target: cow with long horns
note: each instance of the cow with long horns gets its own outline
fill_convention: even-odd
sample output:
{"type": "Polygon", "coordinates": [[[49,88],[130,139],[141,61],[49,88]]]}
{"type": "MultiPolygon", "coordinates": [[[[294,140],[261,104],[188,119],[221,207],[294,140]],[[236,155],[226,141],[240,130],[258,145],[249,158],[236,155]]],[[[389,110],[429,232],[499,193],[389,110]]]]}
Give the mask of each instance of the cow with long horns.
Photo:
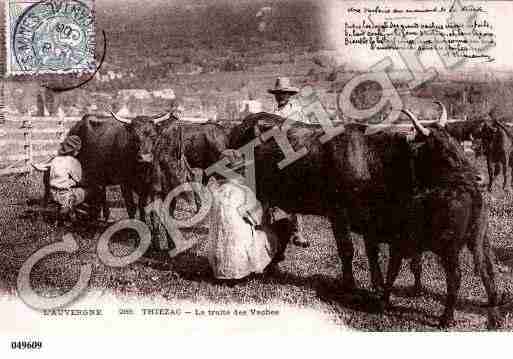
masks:
{"type": "Polygon", "coordinates": [[[141,140],[147,137],[151,138],[156,124],[171,117],[169,113],[157,116],[139,116],[132,120],[121,119],[110,112],[110,115],[101,114],[91,115],[86,115],[70,129],[69,134],[79,136],[83,144],[78,158],[83,168],[85,183],[91,194],[89,201],[92,205],[92,217],[98,217],[101,203],[103,206],[105,219],[109,216],[108,207],[106,206],[105,189],[108,185],[120,185],[129,217],[134,219],[136,212],[136,207],[133,195],[134,190],[139,196],[139,202],[140,218],[145,219],[144,210],[145,202],[148,196],[148,166],[152,160],[152,155],[147,142],[141,140]]]}
{"type": "MultiPolygon", "coordinates": [[[[389,301],[391,290],[400,268],[402,258],[428,251],[432,251],[440,257],[446,274],[447,290],[446,306],[439,325],[446,328],[454,319],[454,311],[461,280],[461,270],[459,262],[459,254],[466,245],[473,254],[476,271],[480,275],[488,297],[489,307],[498,306],[498,297],[491,244],[488,235],[488,211],[481,192],[478,174],[455,139],[451,137],[445,128],[447,118],[445,107],[440,103],[443,110],[440,121],[429,128],[424,127],[416,117],[408,110],[402,110],[411,120],[417,131],[416,141],[417,147],[413,163],[417,189],[408,204],[406,225],[398,239],[391,242],[390,259],[385,290],[385,301],[389,301]]],[[[495,327],[499,324],[495,313],[491,313],[488,326],[495,327]]]]}
{"type": "MultiPolygon", "coordinates": [[[[488,239],[481,234],[486,227],[486,209],[482,207],[482,198],[479,191],[481,178],[469,163],[458,143],[444,130],[436,128],[430,131],[443,133],[443,139],[436,138],[435,145],[418,148],[419,154],[413,157],[417,145],[411,146],[405,136],[395,133],[375,133],[371,135],[364,135],[366,126],[356,125],[346,126],[346,131],[325,144],[318,141],[323,132],[321,126],[292,123],[286,132],[288,139],[294,149],[307,148],[306,155],[281,170],[277,164],[284,156],[276,141],[268,140],[257,145],[254,150],[254,160],[257,198],[266,206],[277,206],[291,212],[327,216],[331,221],[343,267],[343,287],[350,288],[354,286],[352,267],[353,246],[348,231],[354,231],[364,235],[374,288],[380,289],[383,281],[377,262],[377,244],[383,241],[399,247],[394,250],[404,250],[404,244],[416,243],[405,240],[415,234],[413,224],[422,225],[421,231],[431,238],[437,233],[445,234],[460,228],[450,228],[454,220],[462,220],[468,234],[475,233],[472,250],[480,261],[479,271],[493,281],[486,284],[491,306],[497,302],[488,239]],[[418,194],[429,193],[441,187],[445,190],[449,190],[443,179],[452,178],[458,180],[461,175],[462,181],[457,191],[463,191],[464,201],[451,197],[442,197],[438,203],[460,204],[466,217],[458,216],[460,212],[428,213],[433,218],[443,217],[439,221],[444,227],[432,229],[439,224],[435,222],[425,223],[411,220],[424,214],[411,205],[418,194]],[[440,222],[443,218],[450,221],[446,223],[440,222]]],[[[230,138],[230,147],[237,148],[262,135],[267,130],[281,126],[283,119],[269,114],[260,113],[250,116],[234,129],[230,138]]],[[[420,289],[420,260],[421,250],[413,246],[406,254],[417,258],[412,268],[415,274],[415,288],[420,289]]],[[[451,284],[446,314],[441,322],[445,325],[450,322],[453,310],[454,280],[451,284]]],[[[459,252],[467,237],[455,239],[454,251],[459,252]]],[[[438,127],[443,128],[447,120],[447,113],[444,106],[438,127]]],[[[429,129],[416,125],[419,136],[429,136],[429,129]]],[[[422,245],[439,253],[439,248],[427,241],[422,245]]],[[[454,256],[444,253],[455,266],[454,256]]],[[[389,279],[386,289],[389,296],[391,284],[389,279]]],[[[428,206],[426,210],[436,210],[428,206]]]]}
{"type": "MultiPolygon", "coordinates": [[[[254,148],[255,194],[264,207],[276,206],[290,213],[310,214],[328,217],[331,222],[343,268],[343,287],[349,289],[355,286],[352,265],[354,250],[349,231],[354,231],[373,238],[365,243],[376,243],[386,236],[395,236],[400,225],[396,220],[392,207],[400,209],[402,205],[411,194],[411,176],[408,158],[408,144],[405,137],[398,134],[379,134],[372,136],[365,136],[366,125],[346,125],[344,132],[324,144],[320,139],[324,134],[322,126],[295,122],[290,124],[285,132],[288,140],[294,149],[306,148],[304,156],[282,169],[277,165],[285,156],[276,140],[264,141],[254,148]]],[[[278,116],[265,113],[258,113],[247,117],[242,124],[234,128],[230,136],[230,148],[239,148],[271,129],[281,128],[285,120],[278,116]]],[[[384,284],[377,271],[373,270],[371,276],[374,287],[382,288],[384,284]]],[[[373,247],[368,247],[369,256],[373,256],[377,259],[377,250],[373,247]]],[[[417,286],[420,282],[420,274],[416,274],[417,286]]],[[[284,253],[278,253],[277,258],[281,257],[284,253]]]]}

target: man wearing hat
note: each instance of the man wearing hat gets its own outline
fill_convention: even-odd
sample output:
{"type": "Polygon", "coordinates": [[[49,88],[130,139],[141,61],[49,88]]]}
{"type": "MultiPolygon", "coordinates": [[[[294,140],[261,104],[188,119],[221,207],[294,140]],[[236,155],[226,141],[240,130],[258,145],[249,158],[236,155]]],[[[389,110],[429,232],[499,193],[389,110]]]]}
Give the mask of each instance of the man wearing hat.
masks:
{"type": "Polygon", "coordinates": [[[274,96],[277,104],[277,107],[274,113],[282,117],[302,122],[310,122],[305,117],[298,101],[292,98],[300,92],[299,88],[291,86],[289,77],[278,77],[275,83],[275,87],[267,91],[274,96]]]}
{"type": "Polygon", "coordinates": [[[49,179],[50,191],[52,198],[60,207],[60,214],[64,216],[69,216],[72,220],[74,217],[74,210],[75,206],[83,202],[85,198],[85,191],[80,185],[82,178],[82,168],[79,161],[76,158],[81,148],[81,138],[75,135],[70,135],[62,142],[59,150],[57,156],[53,158],[49,164],[49,179]]]}
{"type": "MultiPolygon", "coordinates": [[[[277,103],[277,107],[274,113],[279,116],[301,122],[309,123],[303,113],[299,102],[292,97],[300,92],[299,88],[291,86],[289,77],[280,77],[276,80],[274,88],[267,91],[272,94],[273,94],[277,103]]],[[[289,215],[282,210],[276,207],[271,209],[273,215],[273,219],[277,221],[285,218],[289,218],[293,225],[294,229],[291,238],[292,241],[295,245],[306,248],[310,245],[309,243],[302,234],[302,221],[300,215],[295,214],[289,215]]]]}

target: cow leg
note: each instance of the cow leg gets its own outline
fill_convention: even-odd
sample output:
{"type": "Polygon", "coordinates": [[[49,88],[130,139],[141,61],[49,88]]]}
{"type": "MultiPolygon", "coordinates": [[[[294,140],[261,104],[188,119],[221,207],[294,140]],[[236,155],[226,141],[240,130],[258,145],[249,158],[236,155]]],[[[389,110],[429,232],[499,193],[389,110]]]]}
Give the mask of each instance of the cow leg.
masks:
{"type": "MultiPolygon", "coordinates": [[[[203,170],[196,170],[198,171],[194,171],[194,182],[198,184],[201,184],[200,191],[203,191],[208,190],[207,187],[209,179],[209,177],[205,175],[203,170]]],[[[196,208],[196,214],[200,211],[201,205],[201,197],[195,190],[194,192],[194,197],[196,208]]]]}
{"type": "Polygon", "coordinates": [[[293,232],[291,236],[292,241],[295,245],[303,248],[307,248],[310,246],[310,242],[304,237],[303,232],[302,219],[301,215],[297,214],[293,214],[290,216],[294,229],[293,227],[293,232]]]}
{"type": "Polygon", "coordinates": [[[422,255],[420,254],[415,254],[412,258],[410,264],[410,268],[414,276],[414,286],[412,292],[414,296],[419,296],[422,292],[421,276],[422,266],[422,255]]]}
{"type": "Polygon", "coordinates": [[[492,190],[493,183],[495,178],[495,170],[494,165],[489,158],[488,160],[487,158],[487,166],[489,177],[488,191],[491,192],[492,190]]]}
{"type": "Polygon", "coordinates": [[[101,199],[102,201],[102,205],[103,217],[105,221],[109,221],[108,220],[110,217],[110,208],[107,201],[107,187],[103,187],[101,196],[102,195],[101,199]]]}
{"type": "MultiPolygon", "coordinates": [[[[176,197],[172,199],[170,203],[170,207],[169,212],[171,217],[176,218],[174,215],[175,211],[177,207],[178,200],[176,197]]],[[[188,199],[188,203],[190,199],[191,198],[188,199]]]]}
{"type": "Polygon", "coordinates": [[[383,277],[379,265],[379,247],[377,241],[376,235],[373,233],[368,233],[365,237],[364,241],[367,255],[368,259],[369,267],[373,289],[378,293],[384,289],[384,284],[383,277]]]}
{"type": "Polygon", "coordinates": [[[451,325],[454,320],[454,314],[457,297],[461,282],[461,272],[458,257],[458,252],[453,248],[446,254],[442,260],[446,275],[447,291],[447,296],[444,313],[440,319],[439,327],[445,328],[451,325]]]}
{"type": "Polygon", "coordinates": [[[509,161],[510,165],[510,169],[511,173],[510,174],[511,178],[510,183],[511,188],[513,189],[513,160],[511,157],[509,161]]]}
{"type": "Polygon", "coordinates": [[[86,196],[86,201],[90,204],[89,215],[90,218],[95,221],[99,218],[101,210],[102,195],[103,187],[96,185],[91,185],[86,196]]]}
{"type": "Polygon", "coordinates": [[[127,211],[128,215],[131,219],[135,218],[136,212],[136,207],[132,190],[131,186],[127,184],[122,184],[121,187],[122,193],[127,211]]]}
{"type": "Polygon", "coordinates": [[[489,329],[495,329],[500,327],[500,322],[497,311],[494,307],[498,305],[498,295],[493,262],[493,255],[488,238],[485,236],[482,247],[477,246],[472,249],[474,258],[474,264],[476,268],[476,272],[478,272],[485,288],[488,298],[489,312],[488,325],[489,329]]]}
{"type": "MultiPolygon", "coordinates": [[[[158,247],[157,243],[160,243],[162,234],[161,230],[163,230],[160,220],[159,216],[157,213],[157,208],[153,209],[149,213],[150,226],[152,230],[152,245],[153,249],[157,249],[158,247]]],[[[154,194],[151,198],[151,202],[156,204],[158,202],[162,203],[164,199],[161,194],[154,194]]]]}
{"type": "Polygon", "coordinates": [[[508,178],[509,170],[508,172],[509,166],[509,156],[505,155],[502,160],[503,175],[504,179],[503,186],[503,190],[505,191],[509,190],[507,188],[508,178]]]}
{"type": "Polygon", "coordinates": [[[146,193],[140,193],[139,196],[138,202],[139,216],[140,220],[148,224],[149,222],[146,217],[146,207],[149,203],[148,202],[149,195],[146,193]]]}
{"type": "Polygon", "coordinates": [[[42,205],[46,207],[49,203],[51,198],[50,187],[50,170],[48,170],[43,172],[43,180],[44,192],[43,201],[42,205]]]}
{"type": "Polygon", "coordinates": [[[342,283],[344,290],[349,290],[354,289],[355,285],[355,280],[354,280],[352,263],[354,255],[354,249],[350,232],[350,225],[347,210],[343,209],[336,215],[330,217],[337,246],[338,254],[342,260],[343,274],[343,281],[342,283]]]}
{"type": "Polygon", "coordinates": [[[201,205],[201,197],[198,193],[194,192],[194,198],[196,209],[195,214],[196,214],[200,211],[201,205]]]}
{"type": "Polygon", "coordinates": [[[384,290],[384,303],[387,308],[390,304],[390,296],[393,286],[398,275],[401,267],[402,259],[398,248],[396,248],[392,245],[390,248],[390,260],[387,271],[387,278],[384,290]]]}

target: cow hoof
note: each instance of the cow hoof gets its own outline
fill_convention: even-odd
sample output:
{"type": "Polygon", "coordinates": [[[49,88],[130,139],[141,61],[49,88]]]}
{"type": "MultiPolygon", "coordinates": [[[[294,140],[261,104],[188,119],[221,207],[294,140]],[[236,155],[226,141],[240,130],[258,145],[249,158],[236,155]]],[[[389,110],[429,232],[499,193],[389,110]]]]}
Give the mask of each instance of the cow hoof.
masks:
{"type": "Polygon", "coordinates": [[[490,330],[496,330],[501,328],[502,327],[502,323],[500,318],[499,317],[498,313],[496,313],[492,311],[488,316],[487,329],[490,330]]]}
{"type": "Polygon", "coordinates": [[[439,329],[447,329],[452,326],[452,325],[454,322],[454,318],[449,316],[443,315],[440,320],[439,325],[439,329]]]}
{"type": "Polygon", "coordinates": [[[408,296],[413,297],[420,297],[422,294],[422,287],[417,286],[413,285],[415,286],[410,287],[407,291],[408,296]]]}
{"type": "Polygon", "coordinates": [[[353,291],[356,287],[354,278],[351,274],[351,276],[344,276],[342,282],[342,290],[346,292],[351,291],[353,291]]]}
{"type": "Polygon", "coordinates": [[[390,295],[388,295],[388,299],[386,294],[385,293],[381,301],[382,305],[382,309],[381,307],[382,312],[384,312],[393,309],[393,306],[390,300],[390,295]]]}
{"type": "Polygon", "coordinates": [[[272,262],[266,267],[265,267],[262,274],[265,276],[271,276],[276,275],[280,273],[279,266],[277,262],[272,262]]]}

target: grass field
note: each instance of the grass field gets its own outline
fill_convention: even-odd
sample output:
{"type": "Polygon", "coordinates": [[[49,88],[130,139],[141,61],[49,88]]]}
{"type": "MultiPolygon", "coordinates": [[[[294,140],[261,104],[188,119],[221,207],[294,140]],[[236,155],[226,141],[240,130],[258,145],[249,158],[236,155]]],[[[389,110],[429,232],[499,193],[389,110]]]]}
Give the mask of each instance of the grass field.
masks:
{"type": "MultiPolygon", "coordinates": [[[[331,322],[359,330],[437,330],[437,317],[442,314],[446,291],[444,275],[437,258],[429,253],[423,256],[423,295],[415,299],[407,294],[414,277],[404,262],[392,296],[392,308],[380,313],[378,302],[371,293],[367,261],[361,237],[354,236],[355,249],[354,270],[359,290],[352,293],[343,293],[340,288],[341,268],[329,222],[321,217],[305,216],[305,234],[313,245],[308,250],[290,246],[286,254],[286,260],[280,264],[279,271],[265,278],[256,278],[232,287],[218,284],[213,280],[206,256],[206,241],[174,258],[160,261],[139,261],[127,267],[118,269],[109,268],[100,262],[96,254],[98,234],[80,229],[75,235],[81,249],[74,255],[55,254],[38,263],[32,274],[36,289],[51,296],[67,290],[77,281],[79,263],[92,263],[94,268],[90,286],[95,289],[106,290],[116,295],[155,297],[169,301],[185,300],[221,304],[266,304],[275,303],[309,308],[319,312],[331,322]]],[[[41,180],[38,175],[28,176],[0,177],[0,197],[4,201],[0,208],[0,291],[14,295],[18,271],[24,261],[39,248],[60,240],[64,230],[40,218],[24,214],[26,207],[17,205],[29,199],[41,196],[41,180]]],[[[513,198],[503,192],[496,183],[492,196],[486,195],[490,208],[490,228],[491,238],[498,262],[498,284],[501,292],[513,293],[513,242],[511,238],[513,198]]],[[[471,256],[466,250],[460,259],[463,266],[463,279],[457,307],[455,330],[482,330],[486,328],[486,310],[480,307],[486,300],[483,286],[474,274],[471,256]]],[[[127,236],[120,234],[112,248],[116,255],[128,254],[127,236]]],[[[204,223],[186,232],[186,236],[195,236],[205,240],[208,232],[208,226],[204,223]]],[[[513,329],[513,319],[503,307],[504,329],[513,329]]],[[[119,198],[118,188],[113,187],[108,195],[112,199],[119,198]]],[[[386,263],[387,251],[383,247],[382,260],[386,263]]]]}

